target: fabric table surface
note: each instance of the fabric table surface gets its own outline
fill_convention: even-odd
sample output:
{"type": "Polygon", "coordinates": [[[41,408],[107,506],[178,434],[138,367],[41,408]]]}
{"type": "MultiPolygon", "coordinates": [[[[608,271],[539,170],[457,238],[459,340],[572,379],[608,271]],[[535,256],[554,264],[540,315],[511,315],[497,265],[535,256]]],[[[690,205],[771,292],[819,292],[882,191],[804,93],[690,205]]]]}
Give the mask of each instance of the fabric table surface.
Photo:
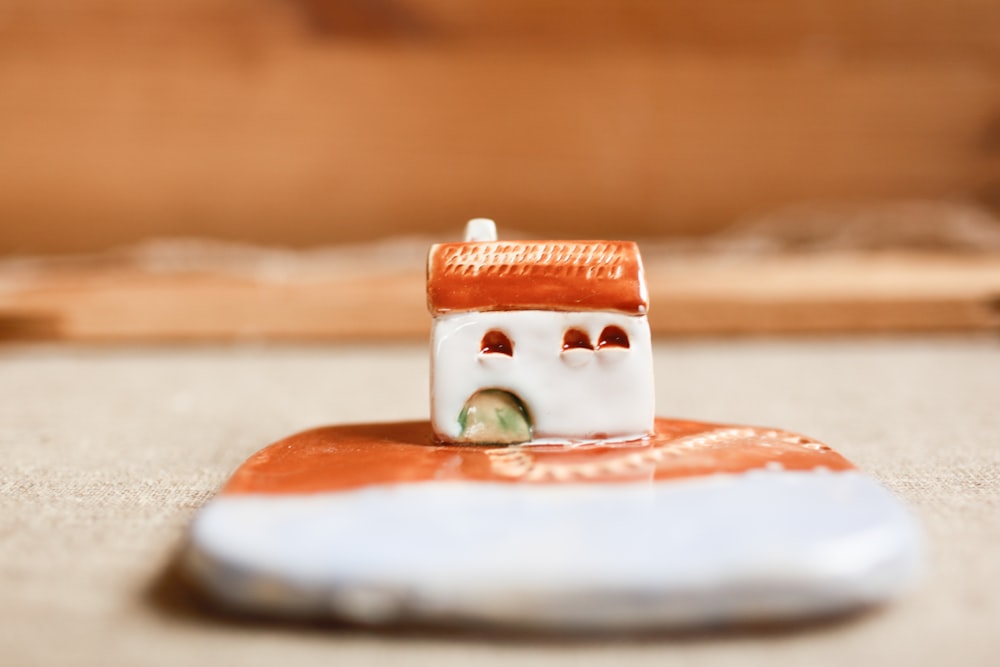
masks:
{"type": "Polygon", "coordinates": [[[848,664],[989,665],[1000,659],[1000,343],[987,337],[924,337],[734,340],[659,342],[655,349],[658,415],[783,427],[826,441],[898,495],[917,513],[927,534],[929,566],[923,581],[897,603],[846,620],[807,627],[696,635],[552,638],[459,631],[374,631],[334,625],[301,625],[237,619],[203,610],[184,591],[169,567],[193,516],[247,456],[287,434],[326,423],[426,419],[428,412],[427,345],[235,345],[131,347],[11,345],[0,348],[0,665],[297,665],[573,665],[843,665],[848,664]]]}

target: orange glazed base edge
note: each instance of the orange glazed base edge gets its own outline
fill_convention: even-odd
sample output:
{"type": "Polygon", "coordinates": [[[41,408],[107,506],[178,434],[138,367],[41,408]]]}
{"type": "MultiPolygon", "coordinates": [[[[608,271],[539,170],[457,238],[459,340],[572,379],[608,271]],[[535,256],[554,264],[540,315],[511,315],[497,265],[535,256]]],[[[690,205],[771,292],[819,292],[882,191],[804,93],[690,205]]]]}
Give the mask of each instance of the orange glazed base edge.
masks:
{"type": "Polygon", "coordinates": [[[373,485],[405,484],[426,482],[471,481],[517,484],[601,483],[660,481],[718,474],[737,474],[759,469],[799,471],[822,470],[838,471],[855,469],[852,464],[829,447],[810,438],[778,429],[717,424],[657,417],[654,435],[640,440],[612,444],[483,446],[443,445],[435,441],[429,421],[392,422],[321,427],[294,435],[253,454],[233,475],[222,494],[309,494],[350,490],[373,485]]]}

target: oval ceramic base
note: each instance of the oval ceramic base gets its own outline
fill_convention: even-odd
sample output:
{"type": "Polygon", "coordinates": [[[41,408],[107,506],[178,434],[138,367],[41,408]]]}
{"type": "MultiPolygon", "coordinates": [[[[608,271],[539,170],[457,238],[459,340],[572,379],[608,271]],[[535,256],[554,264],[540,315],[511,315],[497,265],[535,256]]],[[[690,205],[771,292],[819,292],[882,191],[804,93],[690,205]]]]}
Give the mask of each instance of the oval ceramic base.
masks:
{"type": "Polygon", "coordinates": [[[673,629],[733,623],[786,621],[838,614],[886,601],[911,581],[921,561],[919,530],[900,502],[826,446],[785,431],[657,419],[657,435],[649,440],[610,446],[481,448],[435,446],[427,422],[336,427],[306,432],[266,448],[243,465],[221,495],[204,508],[194,523],[185,563],[203,588],[217,600],[242,610],[300,617],[332,617],[367,623],[460,622],[566,630],[673,629]]]}

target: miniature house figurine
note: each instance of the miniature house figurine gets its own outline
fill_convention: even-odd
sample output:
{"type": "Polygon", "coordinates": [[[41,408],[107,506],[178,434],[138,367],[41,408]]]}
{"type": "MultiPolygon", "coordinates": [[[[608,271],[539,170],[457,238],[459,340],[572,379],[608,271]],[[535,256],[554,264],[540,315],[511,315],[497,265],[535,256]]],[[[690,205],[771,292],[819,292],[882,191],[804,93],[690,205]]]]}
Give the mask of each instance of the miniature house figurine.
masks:
{"type": "Polygon", "coordinates": [[[433,324],[431,420],[331,425],[292,435],[255,454],[236,471],[220,495],[198,512],[183,564],[209,595],[235,610],[299,620],[331,617],[364,625],[400,626],[432,624],[580,633],[761,627],[784,621],[833,619],[883,602],[905,589],[922,567],[921,535],[913,519],[890,493],[826,445],[802,435],[772,428],[654,417],[652,360],[643,270],[636,244],[612,241],[498,241],[492,221],[474,220],[463,242],[434,245],[429,253],[427,293],[433,324]]]}
{"type": "Polygon", "coordinates": [[[438,440],[450,443],[571,443],[607,440],[631,440],[651,435],[654,425],[654,400],[650,332],[646,314],[648,303],[640,255],[635,243],[616,241],[498,241],[492,220],[470,220],[464,242],[435,244],[429,252],[427,285],[428,307],[433,316],[431,425],[438,440]]]}

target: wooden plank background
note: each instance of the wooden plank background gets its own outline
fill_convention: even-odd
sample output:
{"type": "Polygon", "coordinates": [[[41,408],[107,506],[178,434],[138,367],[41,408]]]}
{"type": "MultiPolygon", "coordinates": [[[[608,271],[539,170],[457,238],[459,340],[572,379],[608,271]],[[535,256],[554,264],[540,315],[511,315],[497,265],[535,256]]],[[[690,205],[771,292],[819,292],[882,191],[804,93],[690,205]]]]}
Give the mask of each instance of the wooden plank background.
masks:
{"type": "Polygon", "coordinates": [[[160,236],[199,236],[297,246],[369,239],[398,233],[449,234],[469,216],[488,215],[543,236],[642,236],[708,232],[791,203],[909,199],[961,200],[995,210],[1000,204],[1000,4],[993,0],[676,1],[516,0],[471,3],[452,0],[9,0],[0,4],[0,253],[86,252],[160,236]]]}
{"type": "MultiPolygon", "coordinates": [[[[103,342],[230,340],[377,340],[427,337],[431,320],[425,305],[424,259],[431,240],[408,240],[297,252],[217,243],[157,242],[126,251],[88,257],[23,259],[0,262],[0,340],[57,340],[103,342]]],[[[650,296],[650,323],[655,335],[669,335],[1000,330],[1000,258],[997,253],[882,252],[772,253],[752,257],[641,244],[650,296]]]]}

